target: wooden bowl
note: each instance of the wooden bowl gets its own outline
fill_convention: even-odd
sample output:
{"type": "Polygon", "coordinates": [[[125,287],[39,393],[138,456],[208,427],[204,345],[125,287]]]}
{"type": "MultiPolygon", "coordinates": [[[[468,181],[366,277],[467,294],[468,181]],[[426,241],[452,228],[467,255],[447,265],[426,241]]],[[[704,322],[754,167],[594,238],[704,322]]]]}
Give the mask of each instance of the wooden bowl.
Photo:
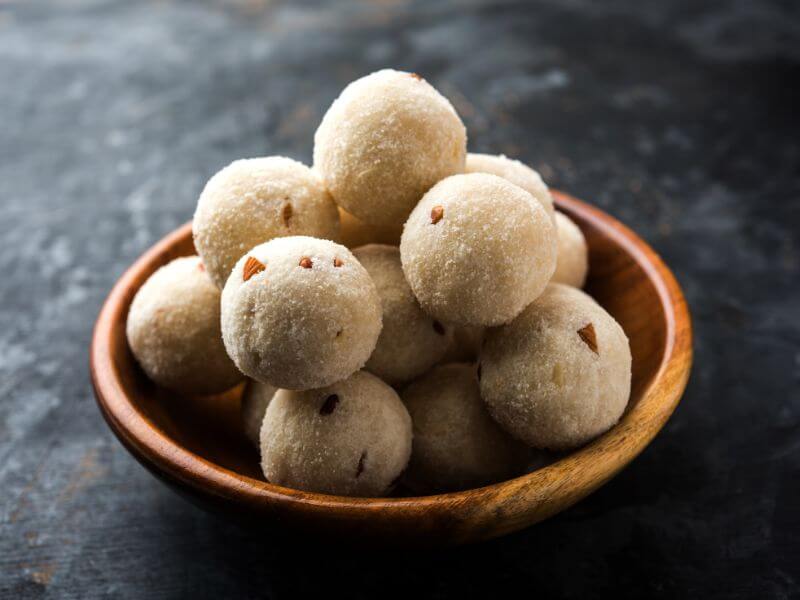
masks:
{"type": "Polygon", "coordinates": [[[97,319],[90,354],[91,375],[100,411],[120,441],[151,472],[190,499],[207,508],[246,521],[289,532],[384,544],[453,544],[496,537],[527,527],[571,506],[611,479],[649,444],[676,408],[688,379],[692,358],[692,334],[688,308],[674,276],[652,249],[624,225],[603,212],[565,194],[554,191],[557,207],[574,219],[586,235],[590,250],[590,275],[586,289],[620,322],[630,339],[633,361],[632,394],[627,412],[614,428],[589,444],[536,471],[502,483],[455,493],[420,497],[361,499],[302,492],[267,483],[261,474],[256,450],[245,441],[239,422],[239,388],[217,397],[183,398],[156,388],[141,372],[126,343],[125,324],[129,306],[136,291],[156,269],[176,257],[194,253],[190,224],[184,225],[161,240],[134,263],[114,286],[97,319]]]}

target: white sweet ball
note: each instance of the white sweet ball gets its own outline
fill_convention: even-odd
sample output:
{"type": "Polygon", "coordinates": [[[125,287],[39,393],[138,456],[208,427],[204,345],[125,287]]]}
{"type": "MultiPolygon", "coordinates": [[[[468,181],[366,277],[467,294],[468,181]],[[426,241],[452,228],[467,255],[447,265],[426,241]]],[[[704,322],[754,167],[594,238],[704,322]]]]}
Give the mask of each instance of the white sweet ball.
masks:
{"type": "Polygon", "coordinates": [[[398,245],[402,231],[402,224],[392,225],[375,225],[367,223],[340,208],[340,230],[338,242],[350,248],[354,248],[370,244],[379,244],[398,245]]]}
{"type": "Polygon", "coordinates": [[[211,280],[197,255],[175,259],[152,274],[136,294],[129,310],[126,326],[128,343],[135,357],[149,378],[159,385],[181,393],[202,395],[221,392],[234,386],[244,377],[225,352],[220,331],[220,291],[211,280]]]}
{"type": "Polygon", "coordinates": [[[558,241],[558,254],[556,270],[551,282],[564,284],[580,288],[584,285],[588,271],[588,248],[586,240],[579,227],[568,217],[557,211],[555,215],[558,241]]]}
{"type": "Polygon", "coordinates": [[[278,390],[267,410],[260,437],[263,474],[272,483],[307,491],[350,496],[378,496],[388,494],[408,464],[412,443],[412,424],[408,412],[394,390],[376,377],[361,370],[347,379],[325,388],[301,392],[285,390],[278,390]]]}
{"type": "Polygon", "coordinates": [[[482,486],[519,475],[524,469],[528,453],[526,447],[504,432],[490,417],[481,398],[474,365],[455,363],[437,367],[404,389],[401,396],[411,416],[414,428],[411,460],[405,479],[412,488],[421,492],[450,491],[482,486]]]}
{"type": "Polygon", "coordinates": [[[412,290],[425,311],[441,321],[462,324],[494,326],[511,320],[543,291],[555,270],[557,251],[555,230],[546,212],[525,190],[495,175],[475,173],[450,177],[438,183],[422,198],[405,225],[400,246],[402,266],[412,290]]]}
{"type": "Polygon", "coordinates": [[[222,335],[228,353],[241,371],[252,378],[281,388],[306,389],[322,387],[346,378],[364,365],[375,347],[381,328],[381,301],[369,275],[347,248],[331,241],[302,236],[275,239],[251,249],[236,264],[223,290],[221,302],[222,335]]]}
{"type": "Polygon", "coordinates": [[[452,328],[432,318],[422,311],[405,278],[401,266],[399,249],[395,246],[373,244],[354,249],[353,253],[367,271],[375,284],[382,305],[383,327],[375,349],[364,367],[388,383],[394,385],[407,381],[423,373],[440,360],[450,345],[452,337],[452,328]]]}
{"type": "Polygon", "coordinates": [[[537,171],[517,160],[509,158],[504,155],[494,155],[468,152],[465,165],[465,173],[485,173],[497,175],[526,190],[542,205],[550,217],[554,220],[554,205],[549,189],[537,171]]]}
{"type": "Polygon", "coordinates": [[[247,438],[257,447],[259,446],[260,431],[266,410],[277,389],[271,385],[250,379],[247,383],[242,394],[240,407],[243,430],[247,438]]]}
{"type": "Polygon", "coordinates": [[[212,278],[219,287],[223,287],[234,265],[245,252],[257,245],[276,237],[298,235],[306,235],[328,239],[336,239],[339,229],[339,216],[337,208],[318,175],[305,165],[289,158],[274,156],[235,161],[217,173],[209,180],[200,196],[193,221],[194,243],[212,278]]]}
{"type": "Polygon", "coordinates": [[[584,444],[612,427],[622,415],[629,399],[631,382],[631,354],[627,337],[618,323],[598,304],[581,290],[560,284],[551,284],[544,293],[509,324],[487,331],[480,357],[480,392],[495,420],[512,435],[534,447],[558,450],[575,448],[584,444]]]}
{"type": "Polygon", "coordinates": [[[357,217],[371,224],[401,225],[421,197],[436,182],[446,177],[463,171],[466,152],[466,130],[451,103],[418,75],[386,69],[376,72],[350,83],[327,111],[314,137],[314,167],[322,174],[328,189],[338,204],[357,217]]]}

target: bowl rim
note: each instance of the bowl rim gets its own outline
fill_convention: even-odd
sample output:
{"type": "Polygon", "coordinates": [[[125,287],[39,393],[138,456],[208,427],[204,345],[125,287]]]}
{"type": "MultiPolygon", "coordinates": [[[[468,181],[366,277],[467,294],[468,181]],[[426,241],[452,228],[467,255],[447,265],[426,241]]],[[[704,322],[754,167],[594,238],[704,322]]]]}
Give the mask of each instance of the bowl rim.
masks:
{"type": "Polygon", "coordinates": [[[476,501],[488,501],[493,497],[509,495],[535,499],[544,505],[530,524],[543,519],[576,502],[607,481],[631,461],[649,444],[677,407],[688,380],[692,362],[692,329],[689,310],[677,280],[658,254],[629,228],[603,211],[558,190],[551,190],[557,208],[568,214],[577,214],[620,246],[638,263],[656,289],[666,323],[665,349],[658,370],[639,400],[612,429],[586,445],[535,471],[501,482],[478,488],[434,495],[392,498],[356,498],[300,491],[242,475],[205,459],[180,445],[147,417],[127,395],[115,365],[111,346],[112,330],[125,326],[128,307],[135,292],[131,288],[141,272],[183,238],[191,234],[191,221],[172,231],[142,254],[116,282],[100,310],[93,332],[89,358],[92,384],[100,411],[113,432],[137,460],[160,477],[212,499],[233,501],[244,507],[255,509],[288,504],[307,512],[335,510],[353,512],[359,517],[385,510],[412,510],[418,514],[434,509],[452,517],[476,501]],[[583,478],[582,491],[570,498],[567,504],[556,502],[561,479],[566,475],[583,478]],[[590,460],[592,456],[612,452],[617,460],[590,460]]]}

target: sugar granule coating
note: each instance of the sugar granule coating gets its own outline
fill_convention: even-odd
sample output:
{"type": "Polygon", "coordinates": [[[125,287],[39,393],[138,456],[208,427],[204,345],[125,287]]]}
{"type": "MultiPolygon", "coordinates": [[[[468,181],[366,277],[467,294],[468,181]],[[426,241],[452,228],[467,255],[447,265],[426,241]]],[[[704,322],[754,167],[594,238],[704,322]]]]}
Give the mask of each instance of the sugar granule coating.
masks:
{"type": "Polygon", "coordinates": [[[552,278],[552,282],[565,284],[580,288],[584,285],[588,271],[588,249],[585,237],[578,226],[568,217],[557,211],[555,215],[558,241],[558,253],[556,270],[552,278]]]}
{"type": "Polygon", "coordinates": [[[182,393],[200,395],[222,392],[234,386],[244,378],[228,356],[223,345],[220,329],[220,291],[214,284],[197,256],[175,259],[152,274],[136,294],[129,310],[126,326],[128,343],[135,357],[149,378],[160,386],[182,393]]]}
{"type": "Polygon", "coordinates": [[[528,454],[526,447],[504,432],[490,417],[480,396],[475,365],[454,363],[435,368],[403,390],[401,397],[411,415],[414,432],[411,457],[408,470],[404,478],[413,489],[420,492],[452,491],[482,486],[516,476],[524,470],[528,454]]]}
{"type": "Polygon", "coordinates": [[[339,234],[339,216],[337,208],[318,175],[305,165],[289,158],[275,156],[239,160],[235,161],[214,175],[207,183],[200,196],[193,221],[193,232],[195,245],[216,285],[223,287],[235,263],[250,248],[276,237],[299,235],[305,235],[334,240],[339,234]]]}
{"type": "Polygon", "coordinates": [[[402,224],[394,225],[374,225],[368,224],[347,212],[339,207],[340,219],[340,233],[337,241],[350,249],[370,244],[379,244],[398,245],[402,231],[402,224]]]}
{"type": "Polygon", "coordinates": [[[555,269],[557,250],[555,230],[546,212],[525,190],[495,175],[477,173],[452,176],[438,183],[426,193],[407,221],[401,239],[400,249],[403,269],[414,293],[425,311],[440,321],[473,325],[499,325],[512,319],[544,290],[555,269]]]}
{"type": "Polygon", "coordinates": [[[397,394],[392,388],[373,375],[361,371],[329,387],[301,392],[279,389],[268,407],[260,434],[262,469],[267,480],[275,484],[312,492],[364,497],[385,495],[391,490],[408,463],[412,444],[412,425],[410,416],[397,394]]]}
{"type": "Polygon", "coordinates": [[[611,428],[620,418],[629,400],[631,381],[631,354],[627,337],[618,323],[600,305],[578,288],[552,283],[543,294],[510,323],[487,332],[480,358],[480,384],[481,394],[492,416],[508,432],[531,446],[556,450],[571,449],[582,445],[611,428]]]}
{"type": "Polygon", "coordinates": [[[350,83],[329,108],[315,134],[314,143],[314,166],[322,175],[337,204],[368,224],[401,225],[424,193],[439,180],[463,171],[466,152],[466,130],[452,104],[423,79],[413,74],[388,69],[376,72],[350,83]]]}
{"type": "Polygon", "coordinates": [[[504,155],[495,155],[476,153],[468,153],[466,158],[465,173],[485,173],[497,175],[526,190],[540,203],[554,222],[554,205],[549,189],[537,171],[517,160],[509,158],[504,155]]]}
{"type": "Polygon", "coordinates": [[[251,249],[236,264],[222,293],[222,335],[228,353],[240,369],[251,378],[282,388],[295,389],[311,389],[325,386],[345,378],[362,367],[372,353],[381,330],[381,300],[369,275],[347,248],[331,241],[302,236],[275,239],[251,249]]]}
{"type": "Polygon", "coordinates": [[[248,439],[257,447],[259,447],[260,441],[260,431],[266,410],[277,389],[273,386],[250,379],[247,383],[242,394],[241,401],[241,416],[244,433],[248,439]]]}
{"type": "Polygon", "coordinates": [[[412,292],[402,271],[399,249],[395,246],[372,244],[355,249],[353,253],[367,271],[375,284],[381,300],[383,319],[383,327],[375,349],[364,367],[388,383],[393,385],[407,381],[423,373],[440,360],[450,345],[452,337],[452,327],[440,323],[423,312],[412,292]]]}

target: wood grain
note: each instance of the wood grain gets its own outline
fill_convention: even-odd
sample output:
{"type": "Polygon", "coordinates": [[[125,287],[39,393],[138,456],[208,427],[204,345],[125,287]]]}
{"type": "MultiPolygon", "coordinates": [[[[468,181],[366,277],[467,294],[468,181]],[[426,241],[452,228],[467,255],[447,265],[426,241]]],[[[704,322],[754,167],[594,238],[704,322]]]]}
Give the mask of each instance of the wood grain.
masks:
{"type": "Polygon", "coordinates": [[[351,541],[401,545],[419,543],[454,544],[496,537],[527,527],[571,506],[608,481],[638,455],[658,433],[677,406],[688,379],[692,360],[692,333],[689,312],[676,278],[651,248],[624,225],[603,212],[565,194],[554,192],[557,207],[574,219],[586,236],[590,250],[589,292],[620,322],[630,339],[633,358],[632,394],[628,409],[618,425],[592,443],[535,472],[488,487],[449,494],[421,497],[369,499],[349,498],[302,492],[266,483],[258,470],[257,455],[241,435],[238,414],[240,389],[208,398],[182,398],[156,388],[140,371],[128,349],[125,337],[125,319],[134,294],[152,272],[173,258],[193,253],[190,224],[184,225],[159,242],[132,265],[113,288],[96,322],[90,354],[91,375],[100,411],[123,445],[150,471],[191,500],[207,508],[255,524],[321,536],[343,537],[351,541]]]}

